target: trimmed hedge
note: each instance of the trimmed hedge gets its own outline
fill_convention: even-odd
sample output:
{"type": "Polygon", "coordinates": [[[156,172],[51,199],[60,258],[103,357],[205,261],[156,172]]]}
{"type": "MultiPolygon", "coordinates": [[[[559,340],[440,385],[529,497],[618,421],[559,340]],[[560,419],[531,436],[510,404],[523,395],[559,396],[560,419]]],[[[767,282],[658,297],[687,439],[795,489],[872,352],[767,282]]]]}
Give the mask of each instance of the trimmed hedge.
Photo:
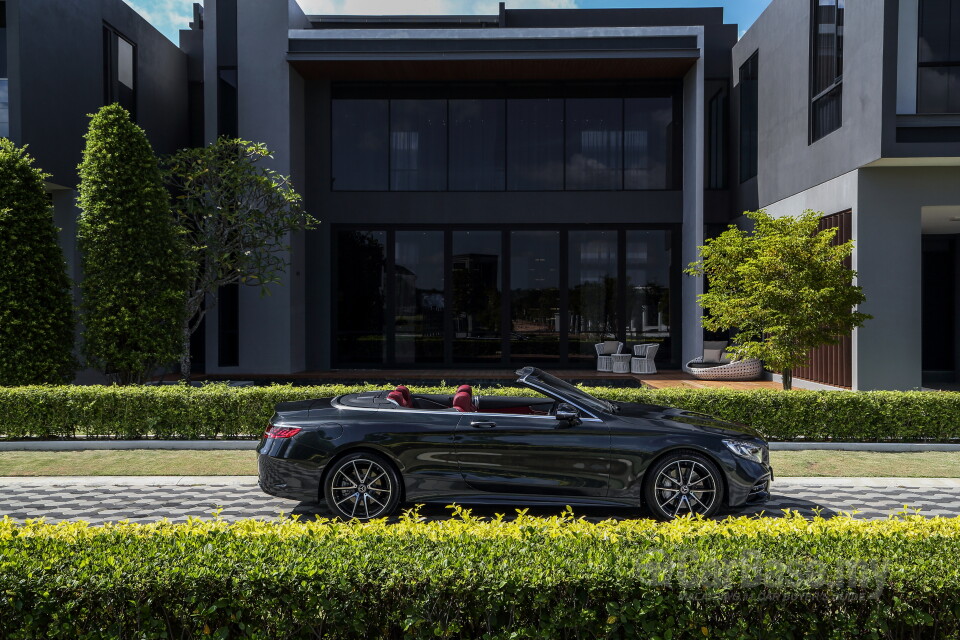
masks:
{"type": "MultiPolygon", "coordinates": [[[[231,387],[221,383],[201,386],[51,386],[0,387],[0,438],[71,438],[76,436],[130,439],[149,437],[176,439],[237,438],[259,438],[277,402],[330,396],[379,388],[371,385],[231,387]]],[[[611,400],[665,405],[696,411],[752,425],[772,440],[899,441],[946,441],[960,438],[960,393],[940,392],[858,392],[757,390],[759,391],[607,388],[589,388],[592,393],[611,400]]],[[[512,388],[482,388],[483,395],[533,395],[529,390],[512,388]]],[[[453,387],[411,387],[417,393],[453,393],[453,387]]]]}
{"type": "Polygon", "coordinates": [[[686,518],[662,525],[648,520],[587,522],[568,513],[557,517],[482,521],[459,509],[459,518],[425,523],[409,513],[396,524],[331,522],[190,520],[186,523],[87,525],[0,522],[0,640],[160,638],[380,639],[482,638],[487,640],[541,638],[958,638],[960,632],[960,520],[906,515],[885,521],[788,517],[713,521],[686,518]]]}

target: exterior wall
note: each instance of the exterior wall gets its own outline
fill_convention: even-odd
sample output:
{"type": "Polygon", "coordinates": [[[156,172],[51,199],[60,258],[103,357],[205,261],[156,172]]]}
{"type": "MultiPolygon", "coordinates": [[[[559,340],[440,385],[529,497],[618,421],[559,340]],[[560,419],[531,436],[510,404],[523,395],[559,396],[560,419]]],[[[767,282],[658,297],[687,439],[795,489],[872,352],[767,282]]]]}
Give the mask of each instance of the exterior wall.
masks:
{"type": "MultiPolygon", "coordinates": [[[[682,264],[688,264],[698,259],[698,247],[704,243],[704,132],[705,128],[704,117],[705,98],[704,93],[704,62],[702,57],[684,78],[684,98],[683,213],[682,264]]],[[[681,362],[686,363],[703,353],[703,332],[700,326],[702,311],[697,302],[697,296],[703,292],[703,279],[684,275],[681,294],[682,310],[680,331],[681,353],[681,362]]]]}
{"type": "Polygon", "coordinates": [[[137,121],[146,131],[157,153],[170,153],[186,144],[188,127],[187,110],[186,55],[121,0],[90,0],[80,3],[66,3],[55,0],[8,0],[8,63],[10,70],[11,138],[19,144],[27,143],[39,166],[52,175],[52,183],[72,187],[76,182],[76,167],[80,161],[89,115],[103,105],[103,26],[106,22],[137,45],[137,121]]]}
{"type": "MultiPolygon", "coordinates": [[[[774,0],[733,48],[732,59],[733,83],[739,84],[739,67],[755,52],[759,51],[758,160],[759,176],[737,188],[737,211],[767,206],[853,170],[881,157],[882,102],[879,91],[884,85],[884,50],[890,45],[879,35],[884,33],[885,2],[847,2],[845,10],[844,41],[844,75],[842,94],[842,126],[814,143],[809,143],[810,77],[810,2],[806,0],[774,0]]],[[[737,145],[739,138],[738,110],[731,110],[731,144],[737,145]]]]}

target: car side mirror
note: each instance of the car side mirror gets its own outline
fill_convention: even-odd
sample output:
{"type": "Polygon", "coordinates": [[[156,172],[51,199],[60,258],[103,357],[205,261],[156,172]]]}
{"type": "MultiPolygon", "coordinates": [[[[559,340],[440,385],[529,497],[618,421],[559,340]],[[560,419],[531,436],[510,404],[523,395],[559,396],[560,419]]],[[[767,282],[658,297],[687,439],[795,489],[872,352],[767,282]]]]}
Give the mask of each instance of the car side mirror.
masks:
{"type": "Polygon", "coordinates": [[[572,405],[568,403],[559,403],[555,412],[555,416],[558,421],[566,422],[572,424],[580,424],[580,415],[578,410],[572,405]]]}

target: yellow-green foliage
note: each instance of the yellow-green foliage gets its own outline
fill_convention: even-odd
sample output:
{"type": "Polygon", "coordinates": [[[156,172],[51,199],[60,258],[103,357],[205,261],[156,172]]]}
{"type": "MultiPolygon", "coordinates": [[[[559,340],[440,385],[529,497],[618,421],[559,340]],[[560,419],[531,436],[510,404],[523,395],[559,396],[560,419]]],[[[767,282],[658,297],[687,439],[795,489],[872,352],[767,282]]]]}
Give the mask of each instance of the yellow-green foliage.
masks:
{"type": "Polygon", "coordinates": [[[0,523],[0,639],[43,638],[487,638],[958,638],[960,627],[960,520],[906,515],[880,522],[845,517],[807,520],[793,513],[779,519],[680,520],[663,525],[646,520],[589,522],[571,515],[482,520],[460,509],[456,518],[425,523],[409,512],[396,524],[293,520],[224,522],[218,519],[90,527],[84,524],[0,523]]]}
{"type": "MultiPolygon", "coordinates": [[[[44,386],[0,387],[0,437],[14,438],[97,437],[136,438],[185,438],[260,437],[277,402],[327,397],[385,387],[354,385],[231,387],[221,383],[201,386],[44,386]]],[[[855,441],[907,441],[930,440],[943,441],[960,438],[960,393],[936,392],[902,392],[760,391],[605,388],[589,386],[590,393],[615,401],[655,404],[701,412],[753,426],[770,439],[785,440],[797,439],[855,441]]],[[[481,395],[535,395],[525,388],[479,388],[481,395]]],[[[410,387],[416,393],[453,393],[454,387],[410,387]]]]}

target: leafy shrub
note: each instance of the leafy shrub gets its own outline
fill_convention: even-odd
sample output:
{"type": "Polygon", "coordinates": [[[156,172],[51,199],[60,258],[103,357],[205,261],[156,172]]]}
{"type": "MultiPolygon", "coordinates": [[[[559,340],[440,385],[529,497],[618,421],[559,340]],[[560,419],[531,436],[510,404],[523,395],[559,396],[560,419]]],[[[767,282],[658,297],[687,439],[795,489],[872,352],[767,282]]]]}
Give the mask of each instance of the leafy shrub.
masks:
{"type": "MultiPolygon", "coordinates": [[[[44,386],[0,387],[0,414],[6,418],[0,425],[0,437],[13,438],[103,437],[112,438],[259,438],[277,402],[327,397],[379,388],[373,385],[353,385],[230,387],[223,383],[193,387],[182,385],[154,386],[44,386]]],[[[753,426],[771,440],[904,441],[960,439],[960,394],[945,392],[904,392],[760,391],[605,388],[589,387],[590,392],[605,399],[669,406],[703,413],[753,426]]],[[[536,395],[526,388],[480,388],[482,395],[536,395]]],[[[454,387],[413,387],[415,393],[454,393],[454,387]]]]}
{"type": "Polygon", "coordinates": [[[0,639],[239,638],[424,639],[428,638],[543,639],[586,638],[958,638],[960,632],[960,520],[906,515],[885,521],[788,517],[715,521],[684,519],[661,525],[648,520],[588,522],[568,514],[552,518],[477,519],[461,509],[459,518],[423,523],[410,513],[395,524],[330,522],[192,520],[186,523],[87,525],[0,522],[0,639]]]}
{"type": "Polygon", "coordinates": [[[0,385],[10,385],[67,382],[74,372],[75,363],[72,352],[74,343],[74,314],[71,289],[63,254],[58,244],[51,208],[44,186],[44,180],[50,176],[33,166],[33,158],[6,138],[0,138],[0,385]]]}
{"type": "Polygon", "coordinates": [[[157,160],[143,130],[129,119],[129,115],[118,103],[102,107],[91,119],[82,161],[78,168],[80,178],[78,236],[84,275],[81,285],[84,353],[91,364],[123,383],[143,381],[156,368],[178,360],[183,342],[182,330],[189,264],[186,257],[186,246],[169,206],[169,197],[161,181],[157,160]]]}

